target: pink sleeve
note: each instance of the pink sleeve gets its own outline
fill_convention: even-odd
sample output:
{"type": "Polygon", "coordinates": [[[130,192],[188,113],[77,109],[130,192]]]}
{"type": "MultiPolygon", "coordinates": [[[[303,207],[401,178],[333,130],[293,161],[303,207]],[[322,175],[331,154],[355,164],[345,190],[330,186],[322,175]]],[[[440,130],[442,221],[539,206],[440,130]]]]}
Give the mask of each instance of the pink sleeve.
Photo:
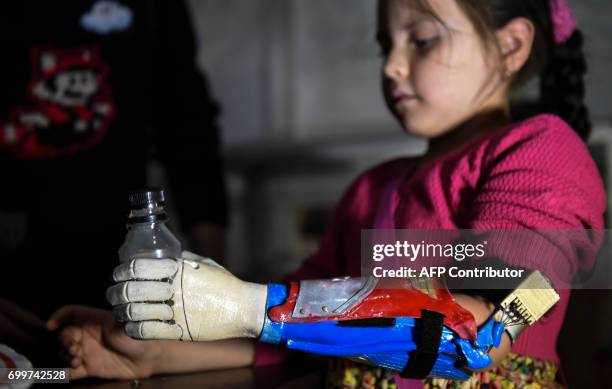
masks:
{"type": "MultiPolygon", "coordinates": [[[[537,266],[548,274],[553,271],[566,277],[572,275],[579,270],[588,270],[592,265],[603,235],[590,233],[589,229],[602,229],[606,200],[602,181],[584,143],[564,121],[554,115],[541,115],[491,143],[483,161],[484,168],[477,193],[469,206],[468,228],[483,230],[506,229],[571,230],[571,234],[560,233],[555,236],[564,241],[552,243],[543,238],[532,243],[542,254],[543,262],[537,266]]],[[[516,259],[509,264],[534,268],[516,259]]]]}

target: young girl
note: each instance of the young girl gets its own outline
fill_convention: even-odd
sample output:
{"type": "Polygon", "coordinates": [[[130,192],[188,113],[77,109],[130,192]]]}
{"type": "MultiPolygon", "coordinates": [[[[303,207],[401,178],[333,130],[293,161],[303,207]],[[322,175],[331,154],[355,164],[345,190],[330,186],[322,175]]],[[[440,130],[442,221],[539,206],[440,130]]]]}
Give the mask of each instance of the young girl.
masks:
{"type": "MultiPolygon", "coordinates": [[[[584,93],[582,77],[586,70],[581,48],[581,37],[567,4],[560,0],[380,0],[378,10],[379,22],[378,37],[384,58],[383,83],[385,99],[391,111],[407,132],[429,139],[429,149],[423,157],[398,159],[376,167],[360,176],[340,200],[331,229],[324,238],[320,248],[290,279],[326,278],[360,273],[360,235],[362,229],[383,228],[428,229],[576,229],[584,231],[583,250],[596,251],[597,243],[589,239],[587,229],[602,229],[605,198],[602,182],[582,140],[589,134],[590,124],[582,100],[584,93]],[[541,114],[518,122],[511,122],[510,91],[539,74],[541,78],[541,114]]],[[[106,313],[71,307],[58,311],[48,323],[51,330],[63,324],[73,324],[62,333],[70,354],[74,377],[89,375],[120,378],[202,369],[272,363],[280,357],[279,351],[242,341],[207,343],[147,342],[146,346],[126,337],[106,313]],[[99,314],[102,331],[93,335],[78,325],[99,314]],[[105,358],[91,358],[96,351],[104,351],[105,358]],[[95,341],[105,338],[105,347],[95,341]]],[[[465,387],[479,387],[483,384],[543,387],[555,387],[559,361],[555,347],[569,298],[569,290],[558,290],[561,300],[553,310],[519,337],[508,354],[507,338],[494,356],[496,367],[491,371],[475,373],[465,387]]],[[[415,386],[415,382],[356,365],[347,366],[334,384],[353,386],[376,377],[379,385],[415,386]]],[[[456,294],[457,302],[472,312],[479,324],[492,312],[491,304],[482,298],[456,294]]],[[[544,264],[544,270],[566,271],[565,277],[591,265],[566,257],[565,262],[544,264]]],[[[427,379],[426,387],[453,387],[449,380],[427,379]]]]}

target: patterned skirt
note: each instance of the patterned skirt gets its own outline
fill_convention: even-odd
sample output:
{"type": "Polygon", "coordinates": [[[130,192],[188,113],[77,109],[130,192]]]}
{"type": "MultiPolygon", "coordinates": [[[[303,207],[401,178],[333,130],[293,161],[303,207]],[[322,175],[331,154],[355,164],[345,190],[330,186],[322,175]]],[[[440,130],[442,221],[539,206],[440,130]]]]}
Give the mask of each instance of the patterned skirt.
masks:
{"type": "MultiPolygon", "coordinates": [[[[557,363],[509,353],[496,369],[485,372],[474,373],[467,381],[460,381],[438,378],[428,378],[423,381],[425,389],[516,389],[520,388],[535,389],[555,389],[565,387],[556,381],[558,369],[557,363]]],[[[335,358],[330,360],[327,381],[327,387],[333,389],[397,389],[393,372],[386,369],[369,366],[348,360],[335,358]]]]}

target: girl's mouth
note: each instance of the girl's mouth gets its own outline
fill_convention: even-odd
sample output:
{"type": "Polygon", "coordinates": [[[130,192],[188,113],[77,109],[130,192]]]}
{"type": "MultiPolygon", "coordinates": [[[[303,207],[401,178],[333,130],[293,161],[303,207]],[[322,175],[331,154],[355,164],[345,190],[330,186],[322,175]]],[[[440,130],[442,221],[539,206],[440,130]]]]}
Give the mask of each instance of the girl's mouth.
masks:
{"type": "Polygon", "coordinates": [[[401,91],[394,91],[392,95],[392,99],[394,104],[396,105],[416,100],[416,96],[413,94],[408,93],[401,91]]]}

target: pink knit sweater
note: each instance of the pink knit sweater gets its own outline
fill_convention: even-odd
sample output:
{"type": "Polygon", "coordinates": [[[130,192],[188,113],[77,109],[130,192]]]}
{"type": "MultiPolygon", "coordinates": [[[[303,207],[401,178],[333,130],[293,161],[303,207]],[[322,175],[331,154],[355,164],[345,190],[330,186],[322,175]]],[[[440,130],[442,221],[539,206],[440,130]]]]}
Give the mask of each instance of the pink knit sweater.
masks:
{"type": "MultiPolygon", "coordinates": [[[[507,229],[523,228],[544,229],[602,229],[606,199],[602,181],[584,143],[561,118],[548,114],[543,114],[498,130],[431,162],[417,165],[419,158],[402,158],[379,165],[360,176],[345,193],[337,207],[331,228],[325,236],[318,251],[306,260],[299,270],[291,275],[289,279],[308,279],[360,274],[360,230],[380,227],[381,206],[388,208],[395,228],[416,229],[507,229]],[[395,180],[392,196],[385,192],[395,180]]],[[[569,290],[558,290],[562,299],[548,314],[522,334],[512,348],[514,353],[557,361],[556,342],[563,320],[569,298],[569,290]]],[[[564,257],[543,266],[560,267],[570,274],[590,268],[593,260],[564,257]]],[[[255,364],[265,364],[275,359],[270,347],[257,347],[255,364]]],[[[597,250],[598,242],[591,241],[585,230],[586,250],[597,250]]]]}

